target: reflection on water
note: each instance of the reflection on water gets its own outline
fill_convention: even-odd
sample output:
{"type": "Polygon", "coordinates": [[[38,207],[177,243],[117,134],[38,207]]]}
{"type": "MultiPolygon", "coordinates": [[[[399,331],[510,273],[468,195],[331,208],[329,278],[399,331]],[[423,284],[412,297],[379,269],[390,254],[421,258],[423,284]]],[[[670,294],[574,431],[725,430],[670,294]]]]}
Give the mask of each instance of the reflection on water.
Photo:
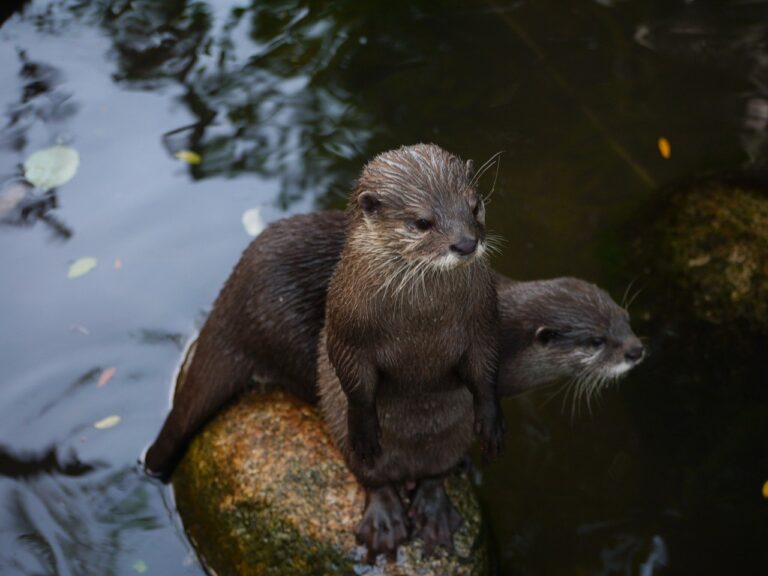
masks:
{"type": "MultiPolygon", "coordinates": [[[[53,66],[40,62],[31,61],[25,50],[19,50],[17,55],[19,68],[18,75],[21,84],[20,101],[7,107],[7,120],[0,133],[0,148],[22,153],[29,145],[29,133],[35,131],[47,131],[50,140],[58,141],[64,137],[67,123],[76,113],[78,107],[71,102],[72,94],[59,88],[62,82],[61,73],[53,66]]],[[[36,221],[45,224],[56,239],[66,240],[72,236],[73,231],[52,212],[59,206],[56,189],[37,191],[19,175],[20,168],[15,167],[15,174],[0,175],[0,223],[21,226],[32,226],[36,221]]],[[[0,169],[6,168],[6,164],[0,164],[0,169]]]]}
{"type": "MultiPolygon", "coordinates": [[[[768,115],[768,15],[765,2],[613,2],[584,0],[524,2],[319,3],[286,0],[277,4],[243,0],[34,0],[0,28],[0,261],[6,298],[0,298],[0,507],[0,571],[12,573],[201,573],[161,489],[136,471],[135,461],[160,426],[178,357],[249,238],[240,225],[242,212],[257,206],[265,219],[340,204],[364,161],[383,149],[428,140],[479,162],[504,151],[489,220],[508,242],[495,267],[519,279],[572,274],[595,280],[618,298],[638,272],[628,265],[626,227],[676,183],[710,171],[765,168],[768,115]],[[74,180],[45,193],[24,182],[20,166],[30,153],[60,142],[78,149],[83,161],[74,180]],[[83,278],[66,279],[68,264],[84,255],[98,259],[98,266],[83,278]],[[114,414],[122,418],[116,427],[98,431],[92,424],[114,414]],[[671,141],[671,158],[662,159],[655,144],[661,136],[671,141]],[[200,164],[178,161],[181,150],[199,154],[200,164]],[[114,376],[100,387],[100,375],[111,367],[114,376]]],[[[502,461],[484,470],[482,494],[495,537],[500,571],[505,574],[579,574],[738,573],[764,565],[765,508],[759,489],[767,478],[763,443],[768,434],[767,372],[759,356],[766,339],[701,325],[671,308],[665,294],[644,290],[631,308],[636,332],[647,335],[651,357],[589,415],[570,418],[548,391],[507,402],[508,448],[502,461]]]]}

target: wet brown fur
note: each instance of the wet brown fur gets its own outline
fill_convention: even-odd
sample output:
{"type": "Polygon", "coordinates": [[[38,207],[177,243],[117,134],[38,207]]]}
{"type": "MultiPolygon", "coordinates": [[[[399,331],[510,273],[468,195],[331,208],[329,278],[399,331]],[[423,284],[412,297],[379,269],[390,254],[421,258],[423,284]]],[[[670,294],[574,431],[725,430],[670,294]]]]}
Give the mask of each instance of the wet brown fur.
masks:
{"type": "MultiPolygon", "coordinates": [[[[496,384],[499,345],[502,349],[499,384],[507,395],[559,377],[577,374],[583,380],[585,357],[592,362],[591,379],[608,357],[581,349],[588,331],[611,330],[619,317],[625,326],[616,337],[634,338],[621,309],[597,287],[573,278],[520,284],[491,273],[485,255],[484,209],[466,164],[434,145],[420,145],[382,154],[366,166],[346,213],[332,212],[290,218],[269,226],[247,249],[222,290],[199,337],[194,357],[162,431],[146,455],[146,470],[167,478],[193,435],[252,379],[280,386],[309,402],[319,401],[331,433],[349,466],[368,491],[367,508],[357,536],[374,552],[393,552],[406,535],[404,512],[392,485],[405,481],[421,481],[413,498],[421,507],[410,511],[415,529],[430,550],[435,544],[450,546],[450,535],[459,523],[440,480],[465,453],[476,432],[488,454],[499,452],[502,429],[496,384]],[[428,234],[417,230],[412,223],[428,217],[432,225],[428,234]],[[468,238],[477,240],[478,250],[456,251],[468,238]],[[577,339],[560,338],[569,331],[568,320],[576,321],[577,339]],[[497,307],[497,278],[502,306],[497,307]],[[542,360],[552,369],[540,368],[542,360]]],[[[597,377],[600,384],[616,375],[597,377]]]]}
{"type": "MultiPolygon", "coordinates": [[[[288,217],[270,224],[246,250],[218,297],[199,336],[188,375],[176,393],[172,410],[146,459],[147,469],[167,478],[191,438],[230,400],[245,389],[254,380],[283,387],[308,402],[316,403],[317,343],[324,320],[326,295],[331,275],[340,257],[346,233],[347,215],[340,210],[288,217]]],[[[512,396],[557,380],[576,377],[581,367],[573,356],[581,341],[565,340],[543,357],[547,345],[537,341],[535,336],[539,327],[574,324],[589,328],[586,335],[598,336],[630,329],[624,311],[603,291],[593,284],[576,278],[562,278],[538,281],[514,281],[496,273],[501,332],[498,383],[501,396],[512,396]]],[[[617,334],[619,343],[627,341],[617,334]]]]}
{"type": "Polygon", "coordinates": [[[410,223],[424,214],[431,219],[442,218],[442,226],[428,237],[422,251],[428,257],[444,254],[464,225],[484,241],[484,223],[473,218],[469,200],[476,198],[463,162],[436,146],[422,145],[385,153],[366,166],[350,201],[346,239],[341,258],[328,288],[325,325],[321,333],[318,358],[318,386],[321,406],[332,436],[361,483],[370,486],[440,475],[451,469],[465,453],[473,437],[473,422],[486,443],[496,443],[500,416],[495,388],[498,338],[498,318],[494,280],[486,258],[478,256],[468,263],[443,270],[429,271],[425,280],[408,276],[410,268],[403,269],[404,281],[393,280],[385,290],[378,287],[400,272],[399,263],[423,235],[409,230],[410,223]],[[358,197],[374,193],[381,203],[369,213],[359,207],[358,197]],[[380,454],[376,453],[376,436],[380,436],[380,454]]]}

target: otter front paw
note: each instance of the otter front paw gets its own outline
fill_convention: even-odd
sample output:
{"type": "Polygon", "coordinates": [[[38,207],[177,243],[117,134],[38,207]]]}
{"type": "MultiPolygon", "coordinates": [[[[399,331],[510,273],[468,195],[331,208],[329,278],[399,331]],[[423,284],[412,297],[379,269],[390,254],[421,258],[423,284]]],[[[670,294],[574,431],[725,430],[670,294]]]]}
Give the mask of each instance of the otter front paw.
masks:
{"type": "Polygon", "coordinates": [[[503,448],[503,438],[505,430],[505,425],[499,404],[494,400],[475,405],[475,431],[480,442],[481,448],[485,456],[490,460],[492,460],[499,456],[503,448]]]}
{"type": "Polygon", "coordinates": [[[350,409],[348,415],[348,433],[350,446],[355,455],[367,466],[373,466],[376,458],[381,455],[381,448],[379,440],[380,432],[378,420],[375,410],[367,410],[363,411],[350,409]]]}

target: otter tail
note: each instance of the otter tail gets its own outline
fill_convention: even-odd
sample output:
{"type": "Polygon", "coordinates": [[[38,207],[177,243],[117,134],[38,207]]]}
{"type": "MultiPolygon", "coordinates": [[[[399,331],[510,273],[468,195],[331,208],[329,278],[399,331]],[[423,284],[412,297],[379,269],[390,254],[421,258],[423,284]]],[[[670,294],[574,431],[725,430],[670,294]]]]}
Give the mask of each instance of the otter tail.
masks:
{"type": "Polygon", "coordinates": [[[246,355],[235,352],[221,353],[223,347],[210,339],[203,330],[187,370],[182,369],[178,382],[172,408],[157,438],[146,453],[144,466],[147,473],[168,482],[192,439],[225,404],[247,387],[250,381],[253,367],[251,361],[246,355]]]}

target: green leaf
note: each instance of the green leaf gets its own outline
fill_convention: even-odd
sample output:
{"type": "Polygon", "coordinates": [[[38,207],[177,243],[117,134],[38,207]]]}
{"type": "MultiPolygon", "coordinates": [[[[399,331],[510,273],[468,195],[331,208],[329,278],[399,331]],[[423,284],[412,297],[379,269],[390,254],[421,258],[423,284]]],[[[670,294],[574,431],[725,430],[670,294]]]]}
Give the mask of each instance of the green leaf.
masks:
{"type": "Polygon", "coordinates": [[[133,570],[138,573],[145,573],[147,570],[147,566],[145,562],[141,560],[137,560],[132,566],[133,570]]]}
{"type": "Polygon", "coordinates": [[[63,145],[57,145],[52,147],[36,151],[30,155],[24,163],[24,175],[27,181],[33,185],[44,190],[48,190],[64,184],[74,177],[79,166],[80,158],[77,150],[63,145]]]}
{"type": "Polygon", "coordinates": [[[97,264],[97,259],[92,257],[85,257],[75,260],[70,266],[67,274],[68,278],[72,279],[86,274],[92,270],[97,264]]]}

